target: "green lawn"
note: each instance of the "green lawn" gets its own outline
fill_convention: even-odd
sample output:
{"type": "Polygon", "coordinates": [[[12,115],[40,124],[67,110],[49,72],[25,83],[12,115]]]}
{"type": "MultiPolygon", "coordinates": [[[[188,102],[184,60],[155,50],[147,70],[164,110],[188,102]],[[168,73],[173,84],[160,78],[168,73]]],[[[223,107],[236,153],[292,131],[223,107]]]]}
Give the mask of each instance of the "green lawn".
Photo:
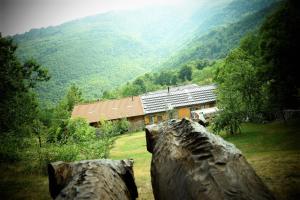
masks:
{"type": "MultiPolygon", "coordinates": [[[[294,121],[286,124],[278,122],[267,124],[244,124],[242,127],[242,134],[234,136],[222,135],[227,141],[233,142],[243,152],[247,159],[252,165],[258,174],[274,193],[278,199],[296,199],[300,194],[300,121],[294,121]]],[[[47,176],[43,176],[38,174],[29,174],[26,170],[26,163],[9,164],[5,163],[0,163],[0,199],[51,199],[48,190],[48,183],[47,176]]],[[[134,158],[134,172],[139,194],[139,199],[153,199],[151,188],[150,169],[151,154],[147,152],[144,132],[136,132],[138,133],[127,134],[117,137],[113,146],[110,152],[110,158],[117,159],[134,158]]]]}
{"type": "Polygon", "coordinates": [[[28,173],[25,168],[26,168],[26,163],[19,163],[9,164],[1,163],[0,166],[0,199],[17,199],[46,200],[51,199],[48,188],[48,177],[44,175],[28,173]]]}
{"type": "Polygon", "coordinates": [[[110,159],[123,159],[130,158],[134,159],[134,173],[139,195],[139,199],[153,199],[153,197],[151,185],[150,170],[151,154],[147,152],[146,147],[146,143],[145,136],[144,132],[138,132],[136,133],[128,134],[120,136],[117,138],[110,152],[110,159]]]}
{"type": "MultiPolygon", "coordinates": [[[[233,136],[227,135],[222,135],[226,140],[235,144],[244,154],[249,162],[254,168],[258,174],[273,192],[278,199],[296,199],[300,194],[300,121],[293,121],[285,124],[281,122],[276,122],[268,124],[244,124],[242,127],[242,134],[233,136]]],[[[147,152],[144,132],[138,132],[136,133],[123,135],[117,138],[110,152],[110,158],[115,159],[134,158],[134,172],[139,194],[139,199],[153,199],[151,191],[150,166],[151,158],[151,154],[147,152]]]]}

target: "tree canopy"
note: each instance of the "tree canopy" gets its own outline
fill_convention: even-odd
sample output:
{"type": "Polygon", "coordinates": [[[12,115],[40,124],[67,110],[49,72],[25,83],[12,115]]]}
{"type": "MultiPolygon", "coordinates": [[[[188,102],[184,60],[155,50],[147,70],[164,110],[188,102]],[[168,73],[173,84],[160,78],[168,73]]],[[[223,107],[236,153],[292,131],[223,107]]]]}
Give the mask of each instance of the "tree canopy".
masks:
{"type": "Polygon", "coordinates": [[[35,94],[31,90],[35,88],[38,82],[46,81],[50,79],[46,69],[42,68],[38,63],[31,59],[22,63],[18,60],[15,54],[17,47],[13,42],[12,39],[4,38],[0,35],[0,68],[1,66],[0,75],[0,126],[1,132],[6,132],[12,130],[17,130],[21,127],[31,123],[38,111],[37,108],[38,105],[35,94]]]}

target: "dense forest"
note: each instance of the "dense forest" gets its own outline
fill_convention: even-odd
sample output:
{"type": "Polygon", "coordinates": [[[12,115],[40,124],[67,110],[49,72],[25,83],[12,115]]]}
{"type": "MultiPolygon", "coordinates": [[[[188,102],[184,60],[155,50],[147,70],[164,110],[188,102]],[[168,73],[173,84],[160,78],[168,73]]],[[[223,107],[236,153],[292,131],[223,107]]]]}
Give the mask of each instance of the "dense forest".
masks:
{"type": "Polygon", "coordinates": [[[126,11],[119,13],[114,12],[93,16],[63,24],[61,26],[32,30],[24,34],[7,37],[0,36],[0,95],[0,161],[4,163],[26,163],[26,173],[46,174],[46,163],[59,160],[69,161],[99,158],[107,158],[109,150],[116,136],[127,132],[129,124],[125,118],[119,121],[101,121],[100,129],[92,127],[83,119],[70,119],[73,106],[79,103],[95,101],[95,99],[112,99],[141,94],[171,86],[193,83],[201,85],[213,83],[217,85],[217,105],[220,111],[212,123],[211,129],[216,133],[225,132],[232,135],[239,133],[242,122],[264,123],[284,117],[284,111],[300,109],[300,88],[298,68],[300,17],[299,12],[300,4],[297,0],[273,1],[262,0],[244,1],[236,0],[226,4],[217,4],[207,10],[211,13],[204,18],[202,13],[196,10],[192,15],[188,15],[189,22],[185,22],[188,16],[180,17],[177,12],[166,12],[166,7],[155,11],[126,11]],[[142,28],[139,20],[144,21],[142,28]],[[156,24],[154,29],[150,24],[156,24]]]}
{"type": "Polygon", "coordinates": [[[259,24],[267,12],[261,10],[266,9],[276,0],[267,1],[263,0],[249,1],[229,0],[210,4],[204,8],[196,8],[184,11],[170,7],[157,7],[146,9],[105,13],[73,21],[57,26],[39,29],[34,29],[26,33],[13,36],[14,43],[18,44],[17,55],[22,62],[30,58],[36,59],[39,63],[47,68],[52,78],[48,82],[40,83],[36,89],[41,103],[46,106],[56,104],[63,96],[69,86],[76,83],[82,89],[84,98],[92,100],[101,98],[103,92],[119,86],[145,73],[168,67],[172,68],[177,67],[190,58],[195,59],[200,50],[206,52],[199,58],[208,59],[214,59],[224,57],[229,50],[237,45],[240,38],[247,32],[259,24]],[[261,11],[256,17],[255,13],[261,11]]]}

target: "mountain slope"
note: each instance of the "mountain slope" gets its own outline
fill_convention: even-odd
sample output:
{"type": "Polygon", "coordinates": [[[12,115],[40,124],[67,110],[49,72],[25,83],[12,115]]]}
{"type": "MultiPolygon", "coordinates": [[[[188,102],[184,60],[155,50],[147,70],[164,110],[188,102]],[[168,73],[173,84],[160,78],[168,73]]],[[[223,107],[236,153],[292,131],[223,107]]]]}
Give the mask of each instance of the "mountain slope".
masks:
{"type": "MultiPolygon", "coordinates": [[[[79,19],[58,26],[32,30],[24,34],[17,35],[13,37],[19,47],[17,54],[23,60],[32,57],[48,69],[52,77],[50,81],[39,86],[37,90],[40,98],[44,102],[52,104],[57,102],[64,94],[71,83],[76,83],[83,91],[84,97],[91,100],[100,98],[103,91],[114,88],[147,72],[170,66],[174,66],[195,58],[218,58],[225,54],[239,39],[246,31],[242,32],[231,40],[232,34],[220,35],[219,38],[233,42],[226,46],[228,50],[224,51],[222,45],[209,42],[212,38],[216,38],[216,33],[209,33],[210,29],[222,27],[229,23],[236,22],[241,17],[267,6],[271,0],[253,0],[249,1],[243,0],[220,0],[198,8],[193,8],[193,12],[181,8],[163,7],[154,7],[137,10],[112,12],[79,19]],[[206,44],[206,49],[211,48],[214,53],[198,54],[206,44]],[[216,49],[221,48],[219,54],[216,49]],[[171,55],[176,55],[170,60],[171,55]]],[[[250,20],[250,24],[257,23],[250,20]]]]}
{"type": "Polygon", "coordinates": [[[194,60],[203,59],[218,59],[226,57],[229,51],[234,48],[239,44],[240,39],[248,33],[257,29],[264,19],[277,5],[276,1],[255,1],[250,7],[249,2],[241,7],[240,2],[236,0],[237,4],[233,4],[233,2],[230,4],[219,13],[201,24],[195,34],[194,38],[185,44],[180,51],[176,52],[165,64],[164,62],[164,68],[170,68],[179,67],[185,64],[194,60]],[[210,23],[210,27],[215,27],[215,29],[203,35],[203,27],[206,23],[210,23]],[[210,22],[214,19],[221,19],[222,23],[220,21],[210,22]],[[245,5],[249,8],[248,12],[244,12],[245,10],[245,5]],[[239,21],[235,21],[238,15],[240,14],[239,21]],[[234,22],[227,23],[230,18],[234,22]],[[235,5],[235,9],[231,8],[235,5]],[[227,18],[230,14],[231,17],[227,18]],[[225,15],[226,12],[228,15],[225,15]],[[273,4],[269,3],[273,2],[273,4]],[[219,14],[223,13],[223,15],[219,14]],[[233,10],[238,9],[235,11],[233,10]]]}
{"type": "Polygon", "coordinates": [[[169,56],[173,49],[175,49],[179,43],[173,41],[179,41],[184,32],[195,25],[187,21],[185,16],[175,9],[162,7],[153,9],[146,10],[111,12],[69,22],[58,26],[32,30],[24,34],[13,36],[19,48],[17,53],[22,60],[32,57],[49,69],[52,79],[38,88],[38,92],[41,98],[50,102],[57,102],[61,97],[68,86],[72,83],[77,83],[83,90],[86,98],[100,98],[102,91],[119,85],[158,66],[159,62],[169,56]],[[184,29],[180,28],[183,26],[187,27],[184,29]]]}

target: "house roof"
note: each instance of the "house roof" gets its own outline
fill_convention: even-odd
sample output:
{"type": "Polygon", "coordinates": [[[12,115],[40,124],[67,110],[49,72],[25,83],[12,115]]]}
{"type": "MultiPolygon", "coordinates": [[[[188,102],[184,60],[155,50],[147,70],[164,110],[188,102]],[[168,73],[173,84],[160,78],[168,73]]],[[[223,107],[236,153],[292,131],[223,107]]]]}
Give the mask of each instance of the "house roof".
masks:
{"type": "Polygon", "coordinates": [[[195,84],[190,84],[192,85],[188,85],[170,88],[168,93],[168,90],[163,90],[147,93],[141,96],[142,105],[144,110],[144,114],[148,114],[166,111],[169,109],[176,107],[188,106],[193,105],[216,101],[216,96],[214,92],[216,85],[199,86],[195,84]]]}
{"type": "Polygon", "coordinates": [[[110,100],[100,101],[93,103],[77,105],[74,108],[72,113],[71,118],[81,117],[87,119],[88,123],[96,122],[100,121],[100,119],[110,120],[130,117],[144,115],[144,114],[140,98],[139,96],[133,96],[135,97],[121,98],[123,99],[110,100]]]}

